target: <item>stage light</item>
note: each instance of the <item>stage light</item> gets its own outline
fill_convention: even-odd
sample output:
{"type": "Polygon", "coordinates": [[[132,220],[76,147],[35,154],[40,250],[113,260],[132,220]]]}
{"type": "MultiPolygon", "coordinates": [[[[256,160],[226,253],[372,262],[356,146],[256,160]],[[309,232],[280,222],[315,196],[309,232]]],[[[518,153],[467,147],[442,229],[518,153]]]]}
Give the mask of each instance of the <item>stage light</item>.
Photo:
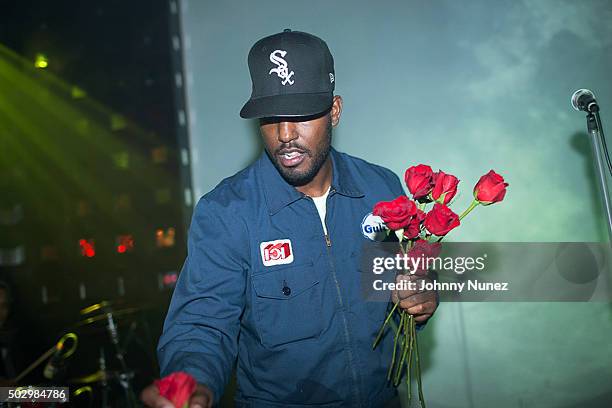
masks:
{"type": "Polygon", "coordinates": [[[92,239],[81,239],[78,241],[82,257],[92,258],[94,257],[96,253],[95,248],[95,241],[92,239]]]}
{"type": "Polygon", "coordinates": [[[130,252],[134,249],[134,240],[132,234],[127,234],[129,235],[119,235],[116,239],[116,251],[121,254],[125,253],[130,252]]]}
{"type": "Polygon", "coordinates": [[[164,285],[170,285],[176,282],[178,278],[176,274],[168,274],[170,275],[165,275],[163,279],[164,285]]]}
{"type": "Polygon", "coordinates": [[[178,273],[175,271],[170,271],[161,274],[159,282],[160,284],[160,290],[166,288],[170,288],[174,287],[178,279],[178,273]]]}
{"type": "Polygon", "coordinates": [[[161,248],[168,247],[173,247],[175,244],[175,229],[172,227],[164,229],[156,229],[156,241],[157,247],[161,248]]]}
{"type": "Polygon", "coordinates": [[[36,56],[34,64],[35,67],[40,69],[44,69],[48,67],[48,62],[47,57],[43,54],[40,53],[36,55],[36,56]]]}

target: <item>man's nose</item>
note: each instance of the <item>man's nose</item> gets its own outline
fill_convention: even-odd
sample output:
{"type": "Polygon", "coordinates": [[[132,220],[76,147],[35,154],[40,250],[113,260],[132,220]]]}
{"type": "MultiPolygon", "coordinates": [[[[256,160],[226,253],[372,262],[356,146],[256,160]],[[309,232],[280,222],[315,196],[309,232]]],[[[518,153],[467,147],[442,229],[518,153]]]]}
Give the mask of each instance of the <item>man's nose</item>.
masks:
{"type": "Polygon", "coordinates": [[[295,123],[291,122],[281,122],[277,125],[279,126],[278,135],[278,140],[283,143],[287,143],[297,138],[298,136],[296,132],[295,123]]]}

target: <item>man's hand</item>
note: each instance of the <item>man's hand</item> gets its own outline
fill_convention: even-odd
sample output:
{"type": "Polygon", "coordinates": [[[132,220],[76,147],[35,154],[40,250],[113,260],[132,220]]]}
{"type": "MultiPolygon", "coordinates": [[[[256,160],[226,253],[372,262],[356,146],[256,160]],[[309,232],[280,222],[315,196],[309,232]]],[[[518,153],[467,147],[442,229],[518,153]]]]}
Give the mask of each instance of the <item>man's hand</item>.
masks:
{"type": "MultiPolygon", "coordinates": [[[[158,387],[154,384],[151,384],[144,389],[141,394],[141,400],[147,407],[154,408],[183,408],[181,407],[176,407],[169,401],[165,398],[159,395],[158,387]]],[[[213,393],[209,388],[202,384],[197,384],[196,389],[190,399],[189,404],[189,408],[211,408],[213,403],[213,393]]]]}
{"type": "Polygon", "coordinates": [[[422,323],[428,320],[433,314],[437,308],[436,292],[432,290],[425,290],[421,289],[423,282],[432,282],[428,276],[420,276],[412,274],[407,275],[397,275],[396,282],[406,281],[410,281],[413,288],[409,290],[400,290],[392,292],[392,299],[394,303],[400,302],[399,307],[415,317],[416,322],[422,323]]]}

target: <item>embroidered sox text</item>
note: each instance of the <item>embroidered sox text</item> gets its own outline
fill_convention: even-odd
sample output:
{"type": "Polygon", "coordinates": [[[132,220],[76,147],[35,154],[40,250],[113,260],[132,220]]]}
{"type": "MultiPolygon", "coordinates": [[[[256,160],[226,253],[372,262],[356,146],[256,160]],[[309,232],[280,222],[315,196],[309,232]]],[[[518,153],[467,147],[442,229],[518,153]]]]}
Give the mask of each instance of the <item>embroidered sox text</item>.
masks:
{"type": "Polygon", "coordinates": [[[282,85],[286,85],[288,83],[291,85],[293,85],[295,81],[290,78],[294,75],[294,71],[288,72],[287,61],[282,58],[288,53],[283,50],[274,50],[270,55],[270,61],[278,66],[270,70],[268,74],[276,73],[279,78],[283,79],[282,85]]]}

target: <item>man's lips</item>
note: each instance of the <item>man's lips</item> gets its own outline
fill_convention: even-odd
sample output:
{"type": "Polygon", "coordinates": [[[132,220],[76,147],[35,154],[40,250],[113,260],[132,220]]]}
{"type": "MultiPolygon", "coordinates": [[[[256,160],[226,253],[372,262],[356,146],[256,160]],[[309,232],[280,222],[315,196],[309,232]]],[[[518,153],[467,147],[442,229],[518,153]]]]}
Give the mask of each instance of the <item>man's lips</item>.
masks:
{"type": "Polygon", "coordinates": [[[278,152],[277,155],[281,163],[285,167],[294,167],[300,164],[306,157],[306,153],[302,150],[292,148],[294,149],[284,149],[278,152]]]}

